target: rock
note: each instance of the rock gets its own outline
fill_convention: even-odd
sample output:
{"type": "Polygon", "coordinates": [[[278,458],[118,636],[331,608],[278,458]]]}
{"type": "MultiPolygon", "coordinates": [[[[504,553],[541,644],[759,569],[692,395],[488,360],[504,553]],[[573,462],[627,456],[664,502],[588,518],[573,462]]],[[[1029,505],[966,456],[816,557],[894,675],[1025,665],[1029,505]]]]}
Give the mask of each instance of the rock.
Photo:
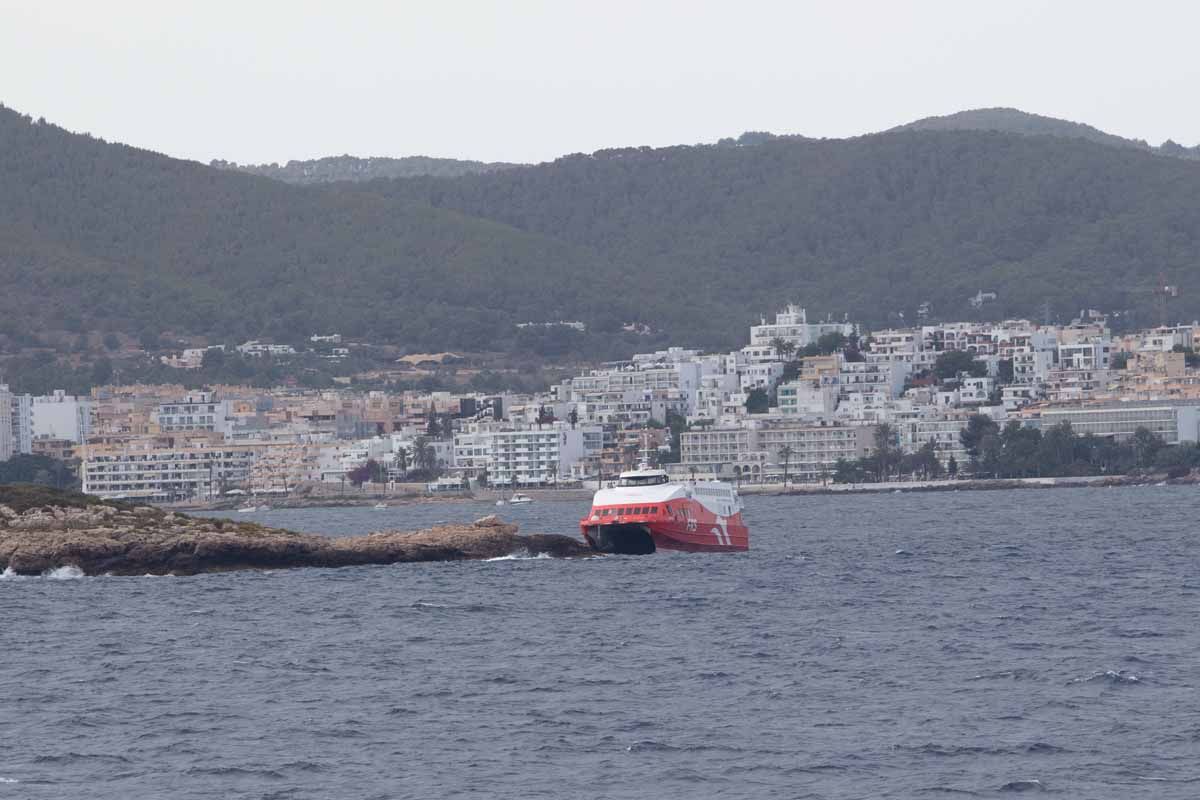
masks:
{"type": "Polygon", "coordinates": [[[329,567],[423,561],[482,559],[520,553],[558,557],[581,557],[595,555],[581,539],[556,535],[519,536],[518,527],[490,515],[470,525],[446,525],[415,532],[387,531],[349,538],[329,538],[229,520],[202,520],[147,507],[119,508],[91,503],[74,506],[32,507],[19,514],[6,507],[5,526],[0,526],[0,572],[7,568],[21,574],[38,574],[57,567],[76,566],[88,575],[190,574],[239,569],[298,567],[329,567]]]}

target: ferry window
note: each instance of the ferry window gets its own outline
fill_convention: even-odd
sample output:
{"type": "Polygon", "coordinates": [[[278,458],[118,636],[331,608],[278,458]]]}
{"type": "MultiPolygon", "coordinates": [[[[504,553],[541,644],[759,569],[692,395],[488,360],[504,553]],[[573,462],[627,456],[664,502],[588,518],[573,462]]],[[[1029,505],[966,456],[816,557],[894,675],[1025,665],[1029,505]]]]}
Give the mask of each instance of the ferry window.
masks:
{"type": "Polygon", "coordinates": [[[655,475],[650,475],[621,478],[618,484],[622,487],[647,486],[651,485],[666,484],[668,479],[665,474],[659,474],[655,475]]]}

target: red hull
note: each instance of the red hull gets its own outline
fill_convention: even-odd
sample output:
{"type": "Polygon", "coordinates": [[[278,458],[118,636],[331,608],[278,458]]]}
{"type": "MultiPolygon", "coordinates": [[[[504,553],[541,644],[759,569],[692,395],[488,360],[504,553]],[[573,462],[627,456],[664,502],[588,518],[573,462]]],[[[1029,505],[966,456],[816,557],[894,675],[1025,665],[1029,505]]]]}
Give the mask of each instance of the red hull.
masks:
{"type": "Polygon", "coordinates": [[[721,518],[709,513],[699,504],[689,504],[690,519],[682,514],[669,516],[657,514],[620,516],[615,518],[594,516],[580,521],[583,536],[594,549],[609,552],[623,552],[642,553],[660,549],[693,552],[738,552],[749,550],[749,533],[739,513],[727,518],[721,518]],[[640,539],[644,536],[653,542],[653,549],[639,548],[637,544],[623,545],[622,540],[640,539]]]}

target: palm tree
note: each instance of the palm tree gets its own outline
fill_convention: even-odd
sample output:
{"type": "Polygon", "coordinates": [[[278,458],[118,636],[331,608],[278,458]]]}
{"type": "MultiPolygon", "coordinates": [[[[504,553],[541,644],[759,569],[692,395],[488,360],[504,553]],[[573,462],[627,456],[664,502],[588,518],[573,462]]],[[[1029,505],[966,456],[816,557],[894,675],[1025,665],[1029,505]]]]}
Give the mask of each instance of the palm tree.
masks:
{"type": "Polygon", "coordinates": [[[795,352],[796,348],[795,344],[780,337],[775,337],[770,340],[769,344],[783,360],[790,360],[791,355],[795,352]]]}
{"type": "Polygon", "coordinates": [[[785,444],[778,449],[778,455],[782,462],[784,467],[784,482],[785,486],[788,484],[790,459],[795,455],[795,450],[789,445],[785,444]]]}
{"type": "Polygon", "coordinates": [[[407,474],[410,454],[409,451],[406,447],[399,447],[396,451],[395,456],[395,460],[398,470],[402,474],[407,474]]]}

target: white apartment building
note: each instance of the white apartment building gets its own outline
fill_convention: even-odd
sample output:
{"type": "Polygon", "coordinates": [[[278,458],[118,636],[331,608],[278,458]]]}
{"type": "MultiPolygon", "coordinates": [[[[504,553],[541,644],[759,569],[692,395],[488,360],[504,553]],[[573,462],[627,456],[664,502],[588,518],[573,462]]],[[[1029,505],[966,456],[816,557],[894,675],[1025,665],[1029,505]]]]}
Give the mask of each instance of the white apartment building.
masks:
{"type": "Polygon", "coordinates": [[[193,498],[214,496],[224,489],[245,485],[258,451],[257,446],[202,442],[176,444],[171,440],[153,440],[143,439],[120,444],[90,444],[81,446],[83,492],[109,499],[135,499],[150,502],[168,502],[193,498]]]}
{"type": "Polygon", "coordinates": [[[694,415],[688,419],[702,418],[711,419],[719,419],[725,407],[730,401],[733,395],[740,393],[739,376],[735,373],[713,373],[702,375],[692,405],[694,415]]]}
{"type": "Polygon", "coordinates": [[[737,427],[726,427],[683,433],[681,441],[681,463],[670,468],[677,474],[698,474],[758,480],[782,480],[786,460],[789,478],[801,482],[820,483],[832,474],[839,459],[853,460],[865,456],[873,445],[875,426],[804,425],[795,422],[763,420],[737,427]],[[785,446],[790,448],[790,456],[780,452],[785,446]]]}
{"type": "Polygon", "coordinates": [[[236,347],[237,351],[243,354],[253,356],[266,356],[295,355],[297,351],[290,345],[264,343],[256,340],[252,340],[236,347]]]}
{"type": "Polygon", "coordinates": [[[65,395],[64,390],[55,390],[51,396],[32,397],[32,438],[44,438],[68,440],[77,443],[82,443],[91,432],[91,411],[93,404],[90,399],[65,395]]]}
{"type": "Polygon", "coordinates": [[[809,380],[796,380],[780,385],[777,390],[778,412],[786,416],[831,416],[836,410],[838,405],[839,391],[837,384],[822,384],[809,380]]]}
{"type": "Polygon", "coordinates": [[[1171,351],[1177,346],[1187,349],[1194,348],[1194,329],[1190,326],[1173,326],[1158,327],[1142,333],[1138,338],[1137,347],[1138,351],[1156,351],[1167,352],[1171,351]]]}
{"type": "Polygon", "coordinates": [[[840,394],[844,398],[852,394],[862,394],[875,395],[885,399],[896,399],[902,391],[907,373],[907,365],[897,362],[849,362],[842,360],[839,365],[838,383],[840,394]]]}
{"type": "Polygon", "coordinates": [[[178,401],[173,400],[159,404],[154,416],[162,433],[213,432],[228,436],[232,433],[233,423],[229,400],[218,400],[213,392],[195,392],[186,395],[178,401]]]}
{"type": "Polygon", "coordinates": [[[692,413],[692,401],[699,384],[701,365],[694,361],[672,362],[621,362],[570,380],[570,401],[575,404],[584,421],[600,423],[644,424],[650,421],[665,422],[667,411],[673,411],[686,417],[692,413]]]}
{"type": "Polygon", "coordinates": [[[1057,351],[1031,349],[1013,353],[1012,357],[1013,367],[1013,383],[1025,386],[1044,384],[1048,379],[1050,371],[1054,367],[1057,351]]]}
{"type": "Polygon", "coordinates": [[[808,322],[805,309],[790,303],[783,311],[777,313],[773,323],[767,323],[764,318],[759,325],[750,327],[750,345],[757,347],[768,346],[772,340],[778,338],[802,348],[814,343],[823,335],[830,333],[839,333],[847,337],[857,334],[858,330],[857,325],[847,322],[838,323],[834,322],[812,323],[808,322]]]}
{"type": "MultiPolygon", "coordinates": [[[[33,397],[29,394],[11,394],[11,431],[14,454],[32,454],[33,426],[33,397]]],[[[4,420],[0,418],[0,425],[4,420]]]]}
{"type": "Polygon", "coordinates": [[[960,433],[966,426],[969,414],[952,412],[907,421],[897,426],[901,448],[907,453],[915,453],[932,440],[937,457],[943,467],[948,469],[952,458],[960,468],[965,468],[970,458],[961,442],[960,433]]]}
{"type": "Polygon", "coordinates": [[[1020,384],[1014,384],[1002,387],[1001,392],[1002,405],[1006,412],[1014,412],[1021,408],[1041,400],[1045,397],[1044,385],[1020,384]]]}
{"type": "Polygon", "coordinates": [[[1086,340],[1070,343],[1063,343],[1058,346],[1058,369],[1063,370],[1107,370],[1110,365],[1112,346],[1111,340],[1107,337],[1094,337],[1086,340]]]}
{"type": "Polygon", "coordinates": [[[578,426],[573,429],[568,425],[557,424],[541,429],[491,431],[490,456],[488,467],[488,483],[493,486],[522,487],[552,485],[562,480],[571,480],[572,465],[586,458],[599,455],[599,450],[588,450],[603,440],[595,435],[601,431],[597,426],[578,426]],[[591,437],[585,437],[585,431],[592,433],[591,437]]]}
{"type": "Polygon", "coordinates": [[[1040,422],[1043,432],[1061,422],[1069,422],[1077,435],[1090,434],[1123,442],[1131,438],[1139,427],[1143,427],[1160,436],[1168,444],[1200,441],[1200,406],[1192,404],[1150,403],[1110,403],[1085,407],[1049,408],[1041,411],[1040,422]]]}
{"type": "Polygon", "coordinates": [[[762,389],[769,392],[782,377],[785,366],[782,362],[774,361],[775,362],[752,363],[741,367],[739,377],[739,387],[742,392],[747,394],[754,389],[762,389]]]}
{"type": "Polygon", "coordinates": [[[0,461],[5,461],[13,457],[17,452],[14,445],[12,418],[13,395],[8,389],[7,385],[0,384],[0,461]]]}

